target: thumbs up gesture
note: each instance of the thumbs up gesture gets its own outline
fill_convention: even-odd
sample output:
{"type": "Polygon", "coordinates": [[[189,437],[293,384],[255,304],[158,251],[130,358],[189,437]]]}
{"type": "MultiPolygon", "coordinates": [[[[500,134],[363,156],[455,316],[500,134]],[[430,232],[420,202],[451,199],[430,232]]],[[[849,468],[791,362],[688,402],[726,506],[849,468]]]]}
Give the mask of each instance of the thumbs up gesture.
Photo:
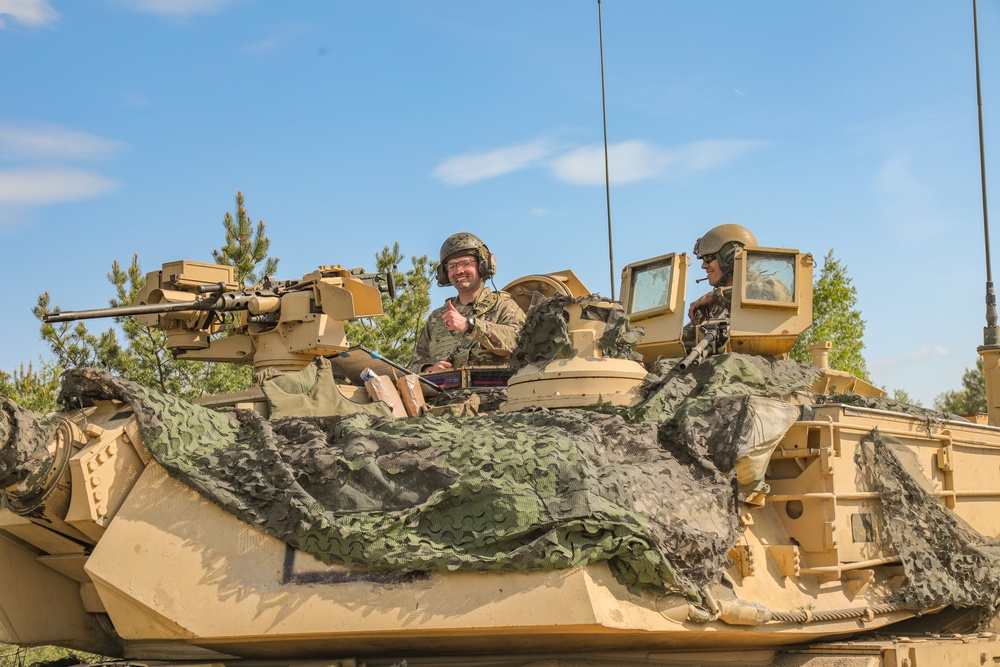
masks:
{"type": "Polygon", "coordinates": [[[463,332],[468,330],[468,323],[467,318],[460,313],[454,306],[452,300],[447,301],[447,310],[442,314],[442,319],[450,331],[461,331],[463,332]]]}

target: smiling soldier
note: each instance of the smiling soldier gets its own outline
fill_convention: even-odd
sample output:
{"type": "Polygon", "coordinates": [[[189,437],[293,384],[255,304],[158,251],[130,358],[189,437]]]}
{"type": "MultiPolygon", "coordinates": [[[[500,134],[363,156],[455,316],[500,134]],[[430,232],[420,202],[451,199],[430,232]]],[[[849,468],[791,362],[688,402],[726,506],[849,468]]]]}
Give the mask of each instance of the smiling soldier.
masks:
{"type": "Polygon", "coordinates": [[[488,248],[478,237],[470,233],[458,233],[449,237],[441,247],[437,278],[439,286],[453,285],[459,294],[448,299],[444,305],[431,313],[417,343],[410,367],[415,372],[427,373],[469,366],[506,366],[525,320],[524,312],[508,294],[502,291],[492,292],[484,282],[495,274],[496,262],[488,248]]]}

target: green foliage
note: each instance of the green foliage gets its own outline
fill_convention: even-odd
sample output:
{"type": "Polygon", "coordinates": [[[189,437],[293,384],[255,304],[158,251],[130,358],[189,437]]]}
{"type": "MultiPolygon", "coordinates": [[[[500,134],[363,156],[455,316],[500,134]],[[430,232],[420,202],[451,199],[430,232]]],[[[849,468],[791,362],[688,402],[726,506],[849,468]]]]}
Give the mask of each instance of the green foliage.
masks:
{"type": "Polygon", "coordinates": [[[944,392],[934,400],[935,409],[960,415],[969,415],[987,412],[985,377],[982,357],[978,357],[974,368],[967,368],[961,379],[962,390],[944,392]]]}
{"type": "MultiPolygon", "coordinates": [[[[123,340],[113,326],[99,334],[92,334],[84,322],[41,325],[41,335],[51,349],[54,359],[48,369],[52,372],[36,381],[30,373],[21,380],[21,395],[29,397],[39,405],[55,404],[55,391],[47,395],[45,387],[51,386],[57,389],[61,370],[85,366],[98,367],[166,393],[190,400],[201,396],[242,391],[250,386],[252,375],[251,367],[233,364],[177,360],[167,348],[165,333],[132,317],[116,318],[123,340]],[[28,389],[38,386],[38,394],[33,396],[28,389]]],[[[261,275],[273,273],[279,260],[266,256],[270,241],[264,234],[264,223],[260,221],[254,233],[245,209],[242,193],[237,193],[237,217],[227,212],[223,222],[226,234],[226,246],[212,252],[218,263],[233,266],[239,285],[253,284],[262,265],[261,275]]],[[[145,283],[145,276],[138,259],[135,254],[127,268],[114,261],[108,279],[116,291],[109,304],[114,307],[134,305],[145,283]]],[[[39,318],[52,311],[49,294],[41,294],[33,313],[39,318]]],[[[13,387],[9,391],[17,391],[17,375],[0,374],[0,388],[13,387]]],[[[232,327],[237,319],[231,317],[227,325],[232,327]]]]}
{"type": "MultiPolygon", "coordinates": [[[[895,389],[887,393],[893,400],[915,406],[922,407],[922,403],[918,400],[913,399],[904,389],[895,389]]],[[[882,390],[885,390],[884,386],[882,390]]]]}
{"type": "Polygon", "coordinates": [[[813,324],[800,338],[791,352],[791,357],[800,362],[811,363],[811,355],[806,345],[830,340],[834,345],[829,355],[829,363],[831,368],[848,372],[865,381],[870,381],[863,353],[865,324],[857,307],[857,291],[847,273],[847,266],[835,258],[831,249],[826,256],[822,270],[814,285],[813,304],[813,324]]]}
{"type": "Polygon", "coordinates": [[[246,210],[242,193],[238,191],[235,198],[236,212],[235,218],[230,212],[226,212],[223,222],[225,232],[226,244],[220,249],[212,251],[215,263],[234,267],[236,280],[241,288],[256,284],[267,275],[273,276],[276,272],[279,259],[268,257],[270,239],[265,234],[265,223],[259,220],[255,232],[252,220],[246,210]],[[263,267],[258,274],[262,262],[263,267]]]}
{"type": "Polygon", "coordinates": [[[41,665],[68,665],[103,662],[112,658],[80,651],[76,651],[54,646],[41,646],[25,648],[7,644],[0,644],[0,667],[25,667],[41,665]]]}
{"type": "Polygon", "coordinates": [[[42,362],[41,369],[36,371],[30,362],[26,370],[23,364],[11,374],[0,370],[0,394],[14,401],[24,408],[40,413],[47,413],[56,409],[56,401],[60,388],[61,369],[57,366],[50,362],[42,362]]]}
{"type": "MultiPolygon", "coordinates": [[[[41,338],[49,345],[55,359],[55,364],[63,369],[68,368],[89,366],[109,370],[113,369],[112,359],[120,354],[116,334],[113,327],[97,335],[91,333],[83,321],[73,323],[69,322],[54,324],[42,322],[40,329],[41,338]]],[[[50,310],[50,297],[47,292],[39,295],[33,314],[40,320],[46,314],[59,311],[58,306],[50,310]]]]}
{"type": "Polygon", "coordinates": [[[411,257],[411,268],[403,273],[398,273],[398,266],[405,258],[396,242],[392,248],[385,246],[376,256],[376,272],[393,272],[396,283],[396,299],[391,301],[387,294],[382,296],[384,314],[375,320],[363,320],[346,325],[348,339],[352,345],[361,345],[378,352],[388,359],[404,365],[410,362],[417,339],[430,305],[430,294],[431,280],[436,269],[436,263],[429,260],[428,256],[411,257]]]}

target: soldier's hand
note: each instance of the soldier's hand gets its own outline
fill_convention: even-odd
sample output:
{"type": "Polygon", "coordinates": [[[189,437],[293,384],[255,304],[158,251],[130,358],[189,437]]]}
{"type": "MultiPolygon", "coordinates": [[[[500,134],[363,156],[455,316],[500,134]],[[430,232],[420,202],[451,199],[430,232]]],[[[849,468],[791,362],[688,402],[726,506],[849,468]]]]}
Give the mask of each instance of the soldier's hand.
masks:
{"type": "Polygon", "coordinates": [[[713,302],[713,293],[709,292],[701,296],[690,304],[688,314],[690,320],[696,324],[708,319],[707,313],[713,302]]]}
{"type": "Polygon", "coordinates": [[[468,330],[468,323],[467,318],[460,313],[454,306],[450,299],[447,303],[448,309],[442,314],[442,319],[450,331],[461,331],[463,332],[468,330]]]}
{"type": "Polygon", "coordinates": [[[427,373],[437,372],[439,371],[448,370],[452,368],[452,364],[446,360],[442,360],[423,370],[422,372],[427,373]]]}

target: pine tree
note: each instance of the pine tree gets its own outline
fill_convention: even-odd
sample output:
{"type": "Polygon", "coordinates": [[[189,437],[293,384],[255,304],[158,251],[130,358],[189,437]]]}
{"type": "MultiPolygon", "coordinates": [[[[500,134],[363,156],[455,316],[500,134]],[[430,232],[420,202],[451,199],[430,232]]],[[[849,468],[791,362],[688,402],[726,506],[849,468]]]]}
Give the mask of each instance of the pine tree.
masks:
{"type": "Polygon", "coordinates": [[[51,362],[42,362],[40,370],[36,371],[32,363],[28,364],[27,369],[23,364],[11,374],[0,370],[0,395],[12,400],[25,409],[44,414],[56,409],[56,400],[60,387],[61,370],[51,362]]]}
{"type": "Polygon", "coordinates": [[[412,358],[415,345],[430,305],[430,294],[431,280],[436,269],[436,263],[431,262],[427,256],[411,257],[411,268],[400,274],[397,267],[405,258],[396,242],[391,249],[386,245],[376,256],[376,270],[380,272],[393,272],[396,284],[396,298],[392,301],[386,294],[382,296],[384,314],[374,320],[364,320],[346,325],[348,340],[355,345],[361,345],[378,352],[385,357],[400,364],[407,365],[412,358]]]}
{"type": "Polygon", "coordinates": [[[962,390],[944,392],[935,399],[935,408],[942,411],[962,415],[969,415],[987,412],[987,406],[983,358],[979,357],[974,368],[967,368],[961,379],[962,390]]]}
{"type": "Polygon", "coordinates": [[[265,234],[265,225],[263,221],[258,221],[255,232],[252,220],[246,210],[242,192],[238,191],[235,198],[236,210],[235,218],[230,212],[226,212],[223,222],[225,229],[226,244],[220,249],[212,251],[215,263],[234,267],[236,281],[241,288],[257,284],[266,275],[275,275],[279,259],[268,257],[270,240],[265,234]],[[263,262],[263,269],[257,272],[263,262]]]}
{"type": "MultiPolygon", "coordinates": [[[[114,327],[96,335],[91,333],[83,322],[40,325],[42,338],[49,344],[54,358],[53,367],[60,370],[84,366],[98,367],[163,392],[187,399],[208,395],[241,391],[249,387],[253,370],[243,365],[177,360],[166,346],[166,334],[158,329],[140,323],[133,317],[115,318],[123,337],[121,343],[114,327]]],[[[267,256],[269,242],[262,220],[254,231],[245,210],[242,193],[236,193],[236,217],[227,211],[223,223],[226,234],[226,246],[212,252],[218,263],[235,267],[236,281],[242,286],[255,283],[257,277],[273,273],[279,260],[267,256]]],[[[116,290],[109,304],[114,307],[134,305],[146,279],[136,254],[129,265],[123,268],[116,260],[107,278],[116,290]]],[[[40,295],[34,313],[39,319],[50,311],[50,296],[46,293],[40,295]]]]}

